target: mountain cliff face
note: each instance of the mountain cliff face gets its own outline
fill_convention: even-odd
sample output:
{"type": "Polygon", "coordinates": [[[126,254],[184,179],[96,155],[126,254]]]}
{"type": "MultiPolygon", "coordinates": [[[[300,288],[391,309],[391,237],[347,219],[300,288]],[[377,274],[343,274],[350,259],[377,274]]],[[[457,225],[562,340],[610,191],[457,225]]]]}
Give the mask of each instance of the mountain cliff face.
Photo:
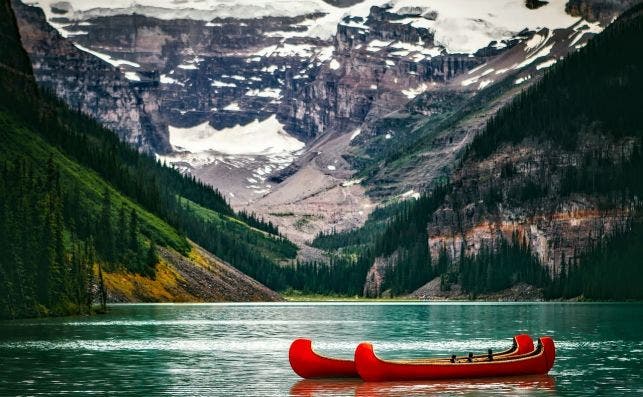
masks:
{"type": "MultiPolygon", "coordinates": [[[[315,1],[273,5],[269,2],[229,4],[214,2],[117,2],[99,6],[83,2],[36,1],[42,12],[14,0],[23,36],[39,81],[67,100],[71,107],[83,110],[115,129],[124,140],[161,155],[167,161],[224,191],[234,205],[251,203],[278,188],[278,184],[315,156],[310,149],[299,152],[304,143],[331,134],[355,133],[365,122],[370,123],[398,109],[424,91],[438,91],[465,73],[530,37],[536,27],[565,28],[575,21],[564,13],[562,1],[531,10],[521,3],[485,16],[488,7],[497,8],[501,2],[472,7],[438,1],[434,6],[417,6],[405,0],[388,3],[373,0],[342,3],[315,1]],[[232,148],[227,141],[204,139],[216,135],[242,134],[266,144],[232,148]],[[294,167],[286,168],[297,157],[302,158],[294,167]],[[515,17],[511,21],[501,15],[508,12],[515,17]],[[257,130],[269,131],[257,137],[257,130]]],[[[350,170],[355,166],[342,161],[343,149],[321,167],[350,170]]],[[[496,79],[484,78],[472,85],[451,84],[446,90],[472,89],[496,79]]]]}
{"type": "Polygon", "coordinates": [[[272,184],[266,182],[269,173],[287,166],[304,144],[287,133],[288,126],[276,119],[278,107],[286,93],[286,80],[308,82],[332,49],[329,40],[297,35],[308,28],[308,23],[321,15],[317,9],[332,6],[294,7],[294,12],[278,9],[273,17],[268,9],[258,15],[248,7],[246,14],[237,9],[210,12],[211,18],[202,20],[209,13],[185,11],[189,14],[182,17],[182,4],[172,5],[175,9],[136,6],[132,9],[106,8],[82,9],[83,3],[65,5],[43,2],[44,15],[39,9],[22,5],[15,0],[26,46],[29,50],[42,84],[53,87],[74,108],[79,107],[118,131],[124,139],[143,149],[162,155],[161,159],[195,175],[225,192],[233,203],[252,201],[270,191],[272,184]],[[221,139],[207,140],[216,134],[222,134],[221,139]]]}
{"type": "MultiPolygon", "coordinates": [[[[375,203],[412,197],[431,186],[435,180],[448,175],[461,152],[492,115],[515,95],[539,79],[546,70],[568,54],[582,47],[590,37],[603,29],[599,24],[571,18],[540,29],[516,31],[497,40],[482,41],[466,46],[435,28],[441,19],[429,10],[397,7],[373,7],[362,17],[346,17],[339,23],[335,37],[333,57],[323,65],[315,80],[297,91],[294,97],[284,101],[280,109],[301,136],[314,137],[303,154],[290,166],[272,176],[271,182],[279,183],[270,194],[252,204],[251,208],[267,214],[289,212],[306,215],[314,208],[311,198],[324,203],[322,207],[326,224],[318,224],[304,237],[309,240],[317,231],[342,230],[355,226],[354,219],[363,222],[375,203]],[[305,200],[289,181],[307,180],[305,200]],[[365,193],[368,199],[344,200],[365,193]],[[348,221],[344,223],[332,221],[342,214],[348,221]],[[354,184],[360,184],[365,190],[356,194],[354,184]],[[332,201],[339,196],[342,201],[332,201]]],[[[301,218],[270,217],[285,230],[290,230],[301,218]]]]}
{"type": "Polygon", "coordinates": [[[463,149],[499,109],[561,59],[585,45],[586,41],[605,27],[628,5],[610,1],[478,2],[437,0],[420,6],[407,0],[331,2],[312,0],[301,2],[238,1],[233,8],[227,2],[117,1],[99,7],[90,2],[41,0],[34,2],[44,13],[16,4],[25,41],[41,83],[54,88],[73,108],[81,108],[117,130],[123,139],[158,154],[158,158],[219,189],[235,207],[262,214],[302,246],[321,231],[342,230],[361,225],[377,203],[414,197],[451,172],[463,149]]]}
{"type": "Polygon", "coordinates": [[[26,6],[19,1],[15,0],[11,2],[16,14],[22,42],[32,61],[35,77],[39,84],[64,99],[69,106],[93,117],[117,133],[121,139],[147,151],[152,151],[157,148],[168,148],[167,136],[161,124],[153,122],[158,113],[158,104],[154,94],[143,85],[132,84],[123,74],[108,63],[93,55],[81,50],[70,41],[64,38],[45,21],[44,14],[39,8],[26,6]]]}
{"type": "Polygon", "coordinates": [[[566,5],[566,11],[573,16],[579,16],[590,22],[594,22],[599,21],[603,23],[608,23],[614,20],[615,16],[636,4],[640,3],[640,0],[569,0],[566,5]]]}
{"type": "Polygon", "coordinates": [[[339,132],[351,132],[360,126],[364,121],[376,119],[399,108],[429,86],[444,83],[482,63],[486,57],[472,57],[466,54],[441,56],[446,52],[444,47],[435,45],[433,34],[425,27],[415,27],[404,22],[405,18],[413,17],[425,20],[420,11],[408,15],[390,12],[385,8],[373,6],[365,18],[348,16],[339,22],[334,41],[333,57],[322,69],[311,83],[294,92],[294,96],[284,103],[281,110],[298,135],[311,139],[328,131],[339,132]]]}

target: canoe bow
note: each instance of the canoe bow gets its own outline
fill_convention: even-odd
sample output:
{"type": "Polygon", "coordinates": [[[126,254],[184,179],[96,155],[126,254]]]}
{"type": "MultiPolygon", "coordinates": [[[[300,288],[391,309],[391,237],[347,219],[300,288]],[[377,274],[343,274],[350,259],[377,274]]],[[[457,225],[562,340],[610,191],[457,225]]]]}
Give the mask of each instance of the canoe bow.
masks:
{"type": "Polygon", "coordinates": [[[312,347],[312,341],[308,339],[296,339],[291,345],[289,352],[289,358],[290,364],[295,373],[303,378],[309,379],[312,378],[333,378],[358,377],[354,362],[353,360],[340,359],[322,356],[314,351],[312,347]]]}

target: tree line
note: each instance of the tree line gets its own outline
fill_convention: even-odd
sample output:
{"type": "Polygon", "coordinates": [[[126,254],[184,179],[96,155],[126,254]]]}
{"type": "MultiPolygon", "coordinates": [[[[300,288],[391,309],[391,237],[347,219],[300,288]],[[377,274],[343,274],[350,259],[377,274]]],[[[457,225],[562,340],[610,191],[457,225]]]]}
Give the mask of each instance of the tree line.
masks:
{"type": "Polygon", "coordinates": [[[58,170],[50,160],[44,170],[24,158],[14,164],[0,163],[0,250],[0,318],[10,318],[51,314],[86,313],[90,311],[92,302],[91,287],[94,276],[92,267],[95,256],[93,243],[79,239],[75,233],[69,234],[65,227],[64,207],[65,201],[58,170]]]}

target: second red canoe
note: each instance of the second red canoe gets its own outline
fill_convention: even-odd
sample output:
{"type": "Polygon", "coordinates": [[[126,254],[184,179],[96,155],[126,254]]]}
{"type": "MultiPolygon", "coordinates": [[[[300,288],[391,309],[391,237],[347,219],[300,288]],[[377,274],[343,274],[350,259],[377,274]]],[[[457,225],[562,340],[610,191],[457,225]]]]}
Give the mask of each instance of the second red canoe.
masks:
{"type": "Polygon", "coordinates": [[[394,360],[384,360],[376,356],[371,343],[360,343],[355,352],[355,366],[360,377],[365,381],[411,381],[441,379],[476,378],[527,375],[546,375],[552,367],[555,359],[555,347],[552,337],[543,337],[539,339],[537,347],[531,352],[526,354],[500,357],[471,357],[464,361],[459,360],[449,361],[429,359],[394,360]]]}

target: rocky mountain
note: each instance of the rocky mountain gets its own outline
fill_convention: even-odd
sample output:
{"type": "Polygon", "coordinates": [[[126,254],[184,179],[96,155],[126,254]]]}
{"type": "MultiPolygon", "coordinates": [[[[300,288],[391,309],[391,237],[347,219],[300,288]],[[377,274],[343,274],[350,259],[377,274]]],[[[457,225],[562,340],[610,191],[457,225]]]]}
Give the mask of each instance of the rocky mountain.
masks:
{"type": "Polygon", "coordinates": [[[69,106],[93,117],[109,128],[117,132],[121,139],[147,151],[159,148],[170,149],[167,136],[158,120],[158,104],[154,94],[143,85],[133,85],[118,69],[91,53],[84,51],[62,36],[46,22],[43,11],[38,8],[26,6],[21,1],[13,1],[12,5],[18,19],[21,38],[32,62],[37,82],[65,100],[69,106]]]}
{"type": "Polygon", "coordinates": [[[596,245],[603,239],[629,227],[629,223],[638,218],[639,201],[637,187],[632,174],[638,168],[642,122],[636,111],[637,93],[641,80],[637,75],[641,65],[640,57],[630,58],[626,53],[641,28],[641,6],[620,17],[619,24],[595,39],[589,45],[550,73],[497,114],[473,140],[453,178],[454,190],[446,201],[446,205],[435,212],[428,228],[430,249],[436,258],[441,248],[447,247],[448,255],[456,260],[459,255],[476,255],[481,247],[492,244],[500,235],[507,239],[514,233],[526,240],[531,251],[552,274],[558,273],[562,263],[572,260],[596,245]]]}
{"type": "MultiPolygon", "coordinates": [[[[323,65],[315,81],[299,90],[297,95],[285,102],[289,124],[297,126],[299,135],[314,137],[292,165],[272,176],[271,181],[280,183],[272,192],[249,206],[265,214],[294,213],[293,217],[270,217],[272,221],[289,231],[292,238],[306,241],[319,231],[346,230],[362,223],[377,203],[417,196],[437,179],[448,174],[462,150],[495,112],[514,96],[533,83],[550,67],[568,54],[582,47],[590,37],[602,30],[600,23],[589,23],[564,14],[562,2],[539,9],[547,14],[530,29],[516,28],[530,24],[517,19],[513,33],[488,32],[478,26],[469,26],[460,8],[455,15],[446,14],[451,10],[443,7],[442,13],[449,15],[448,22],[426,10],[404,8],[401,4],[391,7],[373,7],[362,17],[345,17],[335,34],[333,58],[323,65]],[[443,25],[473,30],[453,38],[441,30],[443,25]],[[300,226],[302,219],[308,223],[297,230],[292,226],[300,226]]],[[[515,13],[525,12],[525,18],[533,12],[519,3],[515,13]]],[[[470,15],[484,15],[484,11],[473,9],[470,15]]]]}
{"type": "MultiPolygon", "coordinates": [[[[577,53],[568,58],[529,89],[517,96],[490,119],[471,142],[451,175],[450,183],[442,195],[434,195],[434,205],[420,214],[427,227],[419,232],[403,226],[391,233],[410,239],[421,235],[428,243],[427,255],[439,277],[417,291],[433,291],[440,286],[437,296],[466,286],[468,293],[496,291],[490,285],[505,288],[522,281],[544,287],[550,297],[585,295],[598,297],[615,296],[628,297],[639,296],[636,287],[642,276],[636,264],[641,260],[636,241],[641,223],[640,182],[642,120],[636,109],[642,81],[639,75],[642,65],[640,57],[630,58],[628,51],[638,39],[642,28],[642,8],[638,6],[621,16],[618,21],[577,53]],[[547,275],[543,276],[533,269],[544,269],[547,275]],[[495,272],[504,267],[504,277],[495,272]]],[[[376,258],[366,278],[365,291],[372,295],[380,294],[392,280],[410,262],[405,257],[411,248],[401,239],[386,254],[376,258]]]]}
{"type": "Polygon", "coordinates": [[[235,207],[259,213],[277,225],[291,238],[304,245],[320,231],[348,229],[362,224],[375,206],[388,200],[413,197],[450,171],[461,150],[498,109],[567,54],[583,46],[589,37],[601,31],[627,5],[614,2],[552,0],[548,2],[499,1],[479,2],[436,0],[421,6],[405,0],[251,2],[147,0],[110,2],[37,0],[24,7],[14,0],[25,45],[31,56],[37,78],[69,103],[117,130],[123,139],[158,154],[159,158],[221,190],[235,207]]]}
{"type": "Polygon", "coordinates": [[[608,23],[613,21],[616,15],[620,14],[624,10],[630,8],[641,1],[636,0],[570,0],[566,5],[566,11],[571,15],[581,17],[590,22],[594,22],[599,21],[603,23],[608,23]]]}

